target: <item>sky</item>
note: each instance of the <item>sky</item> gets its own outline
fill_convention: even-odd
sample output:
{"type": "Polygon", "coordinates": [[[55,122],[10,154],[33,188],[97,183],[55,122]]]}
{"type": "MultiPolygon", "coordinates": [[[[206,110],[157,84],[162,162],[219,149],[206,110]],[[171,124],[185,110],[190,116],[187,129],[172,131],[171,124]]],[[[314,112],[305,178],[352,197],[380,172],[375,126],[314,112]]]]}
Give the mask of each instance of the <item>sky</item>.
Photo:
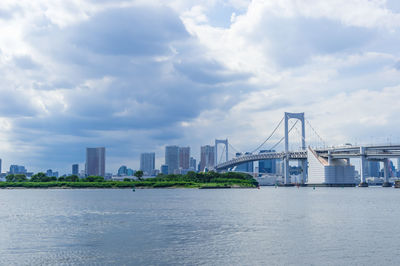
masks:
{"type": "MultiPolygon", "coordinates": [[[[269,135],[286,112],[304,112],[307,120],[306,139],[311,144],[339,145],[345,143],[400,143],[400,2],[396,0],[332,0],[328,1],[308,0],[206,0],[202,1],[180,0],[150,0],[124,1],[112,0],[28,1],[1,0],[0,5],[0,154],[4,173],[11,164],[25,165],[29,171],[42,171],[50,168],[65,173],[70,173],[72,163],[79,163],[82,170],[84,164],[86,147],[105,146],[107,155],[106,171],[115,173],[121,164],[137,170],[141,152],[156,152],[156,168],[164,162],[164,150],[166,145],[190,146],[193,156],[199,159],[200,145],[213,144],[216,138],[227,139],[239,151],[251,151],[269,135]]],[[[269,148],[284,135],[281,127],[263,148],[269,148]]],[[[297,149],[295,142],[299,140],[297,125],[291,133],[292,149],[297,149]]]]}

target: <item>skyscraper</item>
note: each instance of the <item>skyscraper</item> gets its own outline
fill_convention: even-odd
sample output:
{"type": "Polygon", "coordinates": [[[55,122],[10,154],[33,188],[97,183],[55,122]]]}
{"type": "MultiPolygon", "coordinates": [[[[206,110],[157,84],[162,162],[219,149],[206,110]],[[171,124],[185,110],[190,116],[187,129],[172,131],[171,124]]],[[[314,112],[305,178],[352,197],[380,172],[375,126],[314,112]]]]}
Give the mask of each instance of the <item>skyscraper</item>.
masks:
{"type": "MultiPolygon", "coordinates": [[[[236,171],[243,172],[253,172],[254,170],[254,166],[253,162],[249,162],[245,163],[237,165],[236,170],[236,171]]],[[[240,153],[236,153],[236,156],[239,157],[243,154],[240,153]]],[[[246,152],[245,155],[249,155],[252,153],[246,152]]]]}
{"type": "Polygon", "coordinates": [[[179,147],[179,167],[183,169],[189,169],[190,165],[190,147],[179,147]]]}
{"type": "Polygon", "coordinates": [[[155,167],[155,153],[153,152],[149,153],[142,153],[140,157],[140,170],[141,170],[148,175],[152,175],[154,171],[155,167]]]}
{"type": "Polygon", "coordinates": [[[178,173],[179,169],[179,147],[174,145],[175,146],[166,146],[165,151],[165,163],[168,167],[168,174],[171,174],[178,173]]]}
{"type": "Polygon", "coordinates": [[[214,146],[207,145],[205,146],[201,146],[201,152],[200,165],[200,169],[198,170],[202,171],[206,168],[209,169],[213,167],[214,165],[214,158],[215,154],[214,150],[214,146]]]}
{"type": "Polygon", "coordinates": [[[98,147],[96,148],[86,148],[86,175],[89,176],[94,176],[92,175],[99,176],[105,176],[105,147],[98,147]]]}
{"type": "Polygon", "coordinates": [[[73,164],[72,167],[72,175],[79,175],[79,164],[73,164]]]}
{"type": "Polygon", "coordinates": [[[195,159],[192,157],[190,157],[189,162],[189,169],[194,170],[192,171],[196,171],[196,159],[195,159]]]}

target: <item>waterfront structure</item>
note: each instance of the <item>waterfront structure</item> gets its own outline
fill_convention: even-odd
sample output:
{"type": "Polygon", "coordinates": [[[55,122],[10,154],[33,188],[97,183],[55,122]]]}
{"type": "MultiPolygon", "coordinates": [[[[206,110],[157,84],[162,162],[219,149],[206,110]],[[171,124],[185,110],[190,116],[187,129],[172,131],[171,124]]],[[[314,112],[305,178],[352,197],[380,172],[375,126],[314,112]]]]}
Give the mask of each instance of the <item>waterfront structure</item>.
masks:
{"type": "Polygon", "coordinates": [[[210,145],[204,145],[206,146],[201,146],[201,150],[200,167],[199,171],[203,171],[207,168],[208,170],[214,167],[215,159],[215,147],[210,145]]]}
{"type": "MultiPolygon", "coordinates": [[[[276,159],[270,159],[266,160],[261,160],[258,162],[259,166],[258,167],[259,173],[270,173],[275,174],[276,172],[276,159]]],[[[259,154],[260,153],[273,153],[277,151],[273,150],[260,150],[259,154]]]]}
{"type": "Polygon", "coordinates": [[[155,167],[155,153],[153,152],[149,152],[151,153],[142,153],[140,156],[140,170],[142,170],[143,171],[145,175],[152,175],[154,171],[155,167]]]}
{"type": "Polygon", "coordinates": [[[119,167],[117,174],[117,176],[126,176],[127,174],[127,167],[124,165],[123,165],[119,167]]]}
{"type": "Polygon", "coordinates": [[[168,173],[168,165],[161,165],[161,172],[163,175],[167,175],[168,173]]]}
{"type": "Polygon", "coordinates": [[[79,173],[79,164],[73,164],[72,167],[72,175],[77,175],[78,177],[79,173]]]}
{"type": "Polygon", "coordinates": [[[179,147],[179,168],[186,170],[189,169],[190,165],[190,147],[179,147]]]}
{"type": "Polygon", "coordinates": [[[165,163],[168,167],[168,174],[174,174],[179,172],[179,147],[175,145],[171,145],[173,146],[166,146],[165,151],[165,163]]]}
{"type": "Polygon", "coordinates": [[[86,148],[86,175],[89,176],[105,176],[105,147],[98,147],[94,148],[86,148]]]}

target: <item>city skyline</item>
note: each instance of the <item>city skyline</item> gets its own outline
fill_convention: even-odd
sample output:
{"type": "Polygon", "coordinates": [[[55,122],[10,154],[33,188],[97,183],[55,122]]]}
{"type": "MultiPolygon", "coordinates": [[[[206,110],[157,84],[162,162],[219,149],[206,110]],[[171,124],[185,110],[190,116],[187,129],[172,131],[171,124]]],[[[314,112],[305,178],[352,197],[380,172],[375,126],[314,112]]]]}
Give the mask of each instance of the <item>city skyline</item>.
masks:
{"type": "Polygon", "coordinates": [[[314,5],[307,1],[169,1],[165,3],[157,1],[79,1],[69,3],[39,0],[35,1],[3,1],[0,5],[0,30],[5,33],[0,38],[0,92],[2,96],[0,111],[0,157],[5,170],[12,164],[23,165],[32,172],[45,171],[50,167],[62,173],[70,172],[72,163],[79,163],[79,168],[83,170],[86,147],[107,146],[107,170],[114,173],[123,164],[138,169],[142,152],[156,152],[156,166],[163,164],[165,145],[190,146],[193,157],[200,161],[200,146],[211,145],[215,139],[229,139],[231,144],[243,152],[249,151],[263,140],[285,112],[304,112],[319,134],[331,144],[400,142],[399,116],[400,80],[400,4],[397,0],[377,1],[358,0],[316,1],[314,5]]]}

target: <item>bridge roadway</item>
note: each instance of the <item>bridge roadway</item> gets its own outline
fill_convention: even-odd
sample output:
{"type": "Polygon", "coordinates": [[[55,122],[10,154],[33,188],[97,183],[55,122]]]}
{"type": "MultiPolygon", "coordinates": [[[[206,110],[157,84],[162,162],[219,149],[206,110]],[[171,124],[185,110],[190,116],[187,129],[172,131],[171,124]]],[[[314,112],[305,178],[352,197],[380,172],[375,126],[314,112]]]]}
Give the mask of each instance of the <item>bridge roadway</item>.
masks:
{"type": "MultiPolygon", "coordinates": [[[[323,148],[315,149],[315,151],[318,155],[327,159],[331,156],[331,159],[337,159],[360,158],[362,157],[366,160],[371,160],[382,161],[388,158],[400,158],[400,145],[393,145],[379,145],[357,146],[353,146],[349,145],[337,147],[323,148]]],[[[250,162],[271,159],[282,159],[286,156],[285,152],[272,152],[270,153],[265,153],[246,155],[241,156],[220,164],[214,167],[214,170],[220,171],[229,169],[240,164],[250,162]]],[[[288,152],[289,160],[302,160],[307,159],[307,150],[302,151],[288,152]]]]}

